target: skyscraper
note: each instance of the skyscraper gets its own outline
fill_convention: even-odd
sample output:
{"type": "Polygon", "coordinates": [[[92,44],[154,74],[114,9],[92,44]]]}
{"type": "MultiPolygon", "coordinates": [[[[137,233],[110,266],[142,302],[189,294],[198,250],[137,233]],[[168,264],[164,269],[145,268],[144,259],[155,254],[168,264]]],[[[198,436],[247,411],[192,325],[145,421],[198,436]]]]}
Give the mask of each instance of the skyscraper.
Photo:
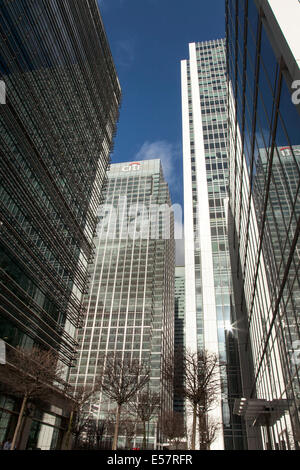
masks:
{"type": "Polygon", "coordinates": [[[299,449],[300,435],[299,415],[300,395],[299,369],[300,331],[299,308],[299,232],[300,226],[299,173],[299,135],[300,121],[297,88],[299,77],[299,46],[297,25],[300,19],[299,2],[292,0],[284,5],[277,0],[226,2],[227,18],[227,51],[228,59],[230,118],[229,144],[230,152],[230,200],[229,221],[232,264],[236,288],[236,302],[240,304],[238,328],[241,357],[245,364],[253,363],[251,373],[243,366],[243,397],[236,411],[248,421],[247,430],[256,427],[258,433],[251,437],[251,449],[261,440],[264,449],[299,449]]]}
{"type": "MultiPolygon", "coordinates": [[[[160,159],[147,161],[115,164],[110,166],[104,204],[100,207],[98,232],[94,241],[96,248],[94,259],[89,267],[90,279],[88,293],[85,297],[84,304],[87,310],[83,328],[79,334],[80,349],[76,368],[73,373],[71,379],[76,386],[93,385],[97,379],[107,356],[134,359],[150,364],[150,389],[161,393],[161,417],[173,407],[172,388],[161,373],[165,362],[173,354],[174,330],[174,224],[168,187],[164,179],[160,159]]],[[[89,413],[97,406],[97,411],[93,414],[96,421],[103,420],[116,409],[116,403],[110,401],[103,393],[90,404],[89,413]]],[[[148,424],[148,447],[153,448],[156,444],[158,415],[154,420],[148,424]]],[[[126,447],[126,434],[121,431],[118,446],[126,447]]],[[[135,445],[141,446],[142,440],[141,431],[138,427],[135,445]]]]}
{"type": "Polygon", "coordinates": [[[216,405],[209,415],[220,427],[211,449],[242,449],[244,445],[244,434],[242,422],[233,412],[234,398],[239,396],[240,388],[239,362],[236,341],[235,320],[236,315],[233,296],[227,233],[227,221],[226,214],[228,199],[227,186],[228,182],[227,121],[228,116],[225,41],[219,40],[189,44],[190,59],[181,63],[182,79],[183,151],[184,173],[185,243],[186,319],[186,346],[193,351],[206,350],[211,353],[215,353],[219,359],[219,381],[221,388],[216,405]]]}
{"type": "MultiPolygon", "coordinates": [[[[0,134],[1,176],[0,199],[1,216],[0,237],[1,296],[0,317],[0,338],[6,342],[7,348],[19,346],[29,348],[36,346],[58,352],[60,361],[66,365],[66,380],[76,349],[75,331],[81,321],[82,309],[81,302],[87,279],[87,264],[90,259],[97,212],[115,130],[120,98],[120,87],[96,0],[85,0],[80,3],[51,0],[47,2],[13,1],[0,3],[0,78],[5,83],[6,103],[0,106],[0,134]]],[[[0,415],[6,424],[0,430],[0,441],[4,439],[13,427],[19,402],[3,394],[0,415]]],[[[44,448],[56,448],[65,407],[56,407],[56,432],[38,445],[44,448]]],[[[34,434],[38,439],[39,423],[43,421],[43,414],[39,409],[38,420],[33,422],[34,434]]]]}

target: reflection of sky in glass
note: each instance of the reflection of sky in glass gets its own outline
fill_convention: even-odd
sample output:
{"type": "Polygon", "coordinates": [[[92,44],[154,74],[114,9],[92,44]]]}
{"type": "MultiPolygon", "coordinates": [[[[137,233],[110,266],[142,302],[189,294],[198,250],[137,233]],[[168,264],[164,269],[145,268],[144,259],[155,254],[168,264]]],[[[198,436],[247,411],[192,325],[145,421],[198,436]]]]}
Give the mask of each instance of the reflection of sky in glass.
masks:
{"type": "MultiPolygon", "coordinates": [[[[254,2],[248,2],[248,24],[246,52],[247,57],[245,82],[231,72],[235,65],[235,40],[243,44],[238,44],[239,50],[243,50],[244,38],[233,29],[232,45],[229,49],[229,60],[232,65],[229,69],[231,81],[237,79],[238,90],[235,94],[236,114],[244,145],[240,156],[238,148],[232,160],[231,205],[239,242],[239,254],[245,281],[244,286],[249,322],[249,335],[253,335],[251,340],[256,371],[256,378],[252,389],[266,397],[270,388],[270,396],[275,397],[273,388],[278,384],[278,369],[285,379],[280,393],[299,394],[299,378],[294,367],[290,364],[288,352],[292,340],[299,337],[299,281],[297,271],[299,266],[298,255],[295,249],[298,235],[299,219],[300,114],[292,101],[289,76],[282,75],[264,25],[268,22],[268,14],[261,21],[261,41],[258,26],[258,12],[254,2]],[[275,319],[280,315],[281,322],[287,330],[277,331],[266,322],[266,314],[275,319]],[[277,335],[280,352],[277,357],[273,352],[268,356],[267,348],[271,343],[272,334],[277,335]],[[239,158],[244,159],[248,169],[248,176],[243,171],[244,165],[235,164],[239,158]],[[270,307],[266,306],[267,297],[261,289],[261,285],[270,298],[270,307]],[[270,363],[269,376],[264,368],[266,359],[270,363]],[[266,273],[261,275],[262,258],[266,268],[266,273]],[[249,210],[253,201],[255,218],[249,210]],[[245,105],[239,96],[244,92],[245,98],[245,105]],[[257,226],[257,237],[252,227],[257,226]],[[261,344],[266,347],[260,352],[261,344]]],[[[278,433],[286,428],[286,423],[277,424],[278,433]]],[[[243,57],[238,57],[237,64],[239,70],[243,63],[243,57]]],[[[239,20],[242,25],[241,17],[243,12],[239,11],[239,20]]],[[[296,422],[296,417],[290,414],[291,420],[296,422]]],[[[237,5],[241,6],[246,4],[241,0],[237,5]]],[[[233,11],[231,3],[229,9],[233,11]]]]}
{"type": "Polygon", "coordinates": [[[262,28],[261,41],[261,57],[262,65],[272,92],[274,93],[276,88],[278,71],[278,63],[275,56],[272,48],[268,39],[266,32],[264,28],[262,28]]]}
{"type": "Polygon", "coordinates": [[[278,146],[292,145],[296,145],[300,144],[300,116],[296,107],[293,103],[291,98],[291,94],[287,86],[285,79],[283,79],[282,84],[279,112],[280,113],[280,117],[278,125],[276,138],[276,142],[278,146]]]}
{"type": "MultiPolygon", "coordinates": [[[[276,95],[276,90],[278,86],[279,68],[275,55],[272,49],[265,30],[263,26],[261,38],[260,63],[258,78],[258,90],[257,101],[255,104],[255,66],[257,51],[257,44],[254,40],[255,34],[249,31],[247,45],[246,84],[244,118],[245,118],[244,129],[244,153],[250,174],[251,163],[253,158],[252,176],[255,176],[257,171],[256,165],[259,154],[258,149],[265,148],[269,150],[271,147],[275,113],[274,114],[276,95]],[[255,121],[255,141],[253,141],[253,125],[255,121]]],[[[276,140],[276,145],[280,147],[300,144],[300,117],[296,107],[292,102],[291,94],[284,78],[282,84],[280,103],[279,109],[280,113],[277,129],[276,140]]],[[[240,69],[242,65],[241,57],[238,58],[238,66],[237,114],[240,130],[243,126],[243,105],[241,93],[242,89],[242,83],[240,69]]],[[[234,78],[233,75],[229,78],[234,78]]]]}

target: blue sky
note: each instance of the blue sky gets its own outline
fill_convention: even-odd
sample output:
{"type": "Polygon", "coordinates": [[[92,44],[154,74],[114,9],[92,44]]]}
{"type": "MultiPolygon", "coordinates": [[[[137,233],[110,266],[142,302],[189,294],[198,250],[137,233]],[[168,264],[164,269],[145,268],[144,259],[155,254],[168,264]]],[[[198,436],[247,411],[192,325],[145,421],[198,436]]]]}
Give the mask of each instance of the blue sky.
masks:
{"type": "Polygon", "coordinates": [[[225,36],[225,0],[98,0],[103,20],[122,89],[122,103],[112,162],[130,161],[154,158],[162,158],[165,176],[169,183],[173,203],[183,204],[181,103],[180,60],[188,58],[188,43],[192,42],[220,38],[225,36]]]}

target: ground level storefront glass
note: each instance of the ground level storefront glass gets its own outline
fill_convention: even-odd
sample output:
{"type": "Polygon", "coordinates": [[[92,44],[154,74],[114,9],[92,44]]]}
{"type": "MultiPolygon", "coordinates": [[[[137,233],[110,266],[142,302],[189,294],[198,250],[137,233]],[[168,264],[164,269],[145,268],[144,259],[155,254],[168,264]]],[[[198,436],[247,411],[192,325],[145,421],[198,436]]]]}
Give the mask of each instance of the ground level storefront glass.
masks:
{"type": "MultiPolygon", "coordinates": [[[[20,435],[16,449],[25,450],[32,450],[36,449],[45,450],[60,450],[64,431],[62,427],[62,418],[54,414],[36,408],[31,413],[30,418],[28,415],[24,417],[20,435]]],[[[0,395],[0,444],[1,448],[7,439],[12,439],[16,425],[21,404],[18,399],[4,395],[0,395]]]]}

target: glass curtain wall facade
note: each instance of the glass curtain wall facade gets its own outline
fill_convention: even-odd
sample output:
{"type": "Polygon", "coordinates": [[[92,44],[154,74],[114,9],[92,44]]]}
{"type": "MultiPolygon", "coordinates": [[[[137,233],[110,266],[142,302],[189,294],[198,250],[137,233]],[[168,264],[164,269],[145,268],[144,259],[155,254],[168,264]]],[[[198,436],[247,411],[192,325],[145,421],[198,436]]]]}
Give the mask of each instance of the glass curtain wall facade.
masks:
{"type": "Polygon", "coordinates": [[[115,131],[120,99],[120,87],[96,0],[85,0],[79,3],[51,0],[46,2],[13,0],[0,2],[0,78],[6,86],[6,104],[0,105],[0,148],[1,162],[0,209],[1,213],[0,236],[0,273],[1,279],[0,336],[9,346],[30,348],[35,345],[58,352],[60,360],[66,365],[66,378],[77,347],[75,332],[82,318],[82,296],[87,282],[87,265],[92,253],[93,238],[97,220],[97,213],[115,131]]]}
{"type": "MultiPolygon", "coordinates": [[[[176,359],[175,378],[175,383],[179,383],[183,380],[182,373],[180,376],[180,371],[181,367],[184,367],[183,358],[180,354],[183,350],[185,346],[185,266],[176,266],[175,271],[175,308],[174,331],[174,351],[176,359]],[[180,364],[177,362],[180,361],[180,364]]],[[[184,399],[180,395],[175,388],[174,393],[174,411],[182,414],[184,418],[185,408],[184,399]]]]}
{"type": "MultiPolygon", "coordinates": [[[[97,236],[94,241],[96,249],[93,261],[89,266],[90,279],[88,292],[84,298],[84,304],[87,311],[83,327],[78,336],[80,347],[77,364],[71,376],[71,381],[78,387],[86,385],[91,386],[95,383],[107,356],[140,360],[150,365],[150,389],[161,393],[161,416],[173,409],[173,390],[163,377],[162,372],[165,360],[173,355],[174,343],[174,283],[175,261],[174,223],[168,186],[164,179],[160,159],[139,162],[112,164],[108,175],[108,181],[105,193],[105,204],[100,207],[100,217],[97,236]]],[[[86,412],[91,413],[98,423],[115,414],[116,404],[108,399],[103,393],[87,406],[86,412]]],[[[155,448],[157,440],[157,417],[147,424],[148,448],[155,448]]],[[[133,447],[142,447],[142,428],[141,423],[136,427],[133,447]]],[[[125,430],[120,428],[118,447],[123,448],[128,445],[125,430]]],[[[106,439],[113,438],[107,434],[106,439]]]]}
{"type": "Polygon", "coordinates": [[[292,1],[285,5],[275,0],[266,1],[226,1],[227,19],[227,42],[230,112],[229,144],[230,148],[230,209],[233,270],[243,293],[241,302],[244,318],[240,320],[245,327],[241,349],[251,358],[253,369],[251,376],[244,376],[244,396],[248,399],[259,399],[280,404],[281,411],[259,422],[264,449],[299,449],[300,372],[299,368],[300,332],[299,304],[300,298],[299,255],[300,201],[299,197],[300,129],[299,100],[295,99],[294,81],[299,79],[299,46],[297,25],[300,19],[300,7],[298,1],[292,1]]]}
{"type": "Polygon", "coordinates": [[[227,123],[228,111],[226,69],[225,39],[189,44],[190,58],[186,61],[182,61],[182,96],[185,224],[185,235],[186,327],[186,346],[193,351],[205,349],[219,357],[219,377],[221,389],[216,406],[209,414],[220,426],[217,438],[210,448],[215,449],[244,449],[244,436],[243,425],[239,417],[233,414],[234,398],[239,396],[241,388],[238,355],[234,325],[236,316],[232,288],[229,251],[227,236],[227,221],[226,216],[228,197],[227,188],[228,180],[227,123]]]}

